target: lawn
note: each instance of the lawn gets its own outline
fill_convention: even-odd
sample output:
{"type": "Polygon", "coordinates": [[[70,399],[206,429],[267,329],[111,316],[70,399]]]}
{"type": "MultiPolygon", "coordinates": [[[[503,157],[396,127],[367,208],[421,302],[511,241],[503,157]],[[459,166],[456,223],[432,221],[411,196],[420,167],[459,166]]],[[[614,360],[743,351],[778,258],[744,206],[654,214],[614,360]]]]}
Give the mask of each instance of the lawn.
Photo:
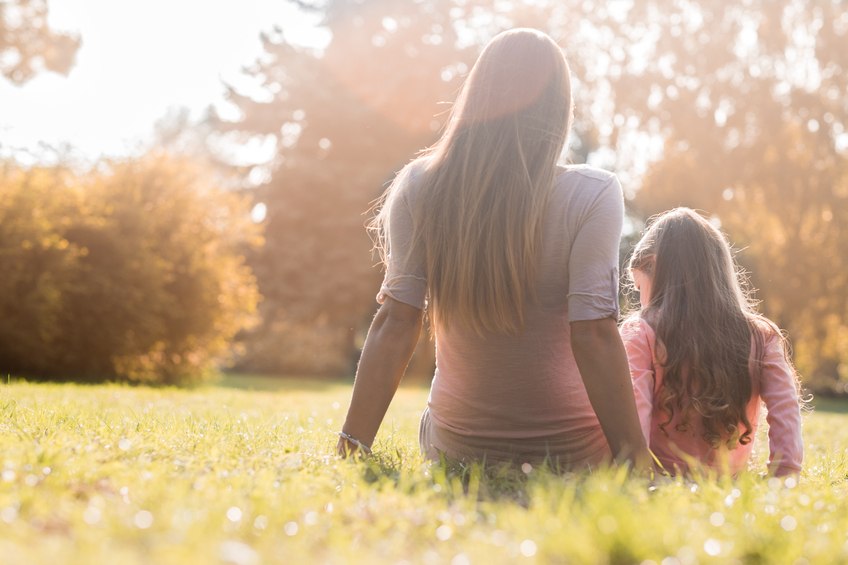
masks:
{"type": "Polygon", "coordinates": [[[798,482],[761,479],[767,450],[761,436],[753,472],[738,479],[675,481],[652,484],[614,469],[590,476],[557,476],[539,469],[483,475],[476,468],[463,475],[423,463],[417,451],[417,418],[428,394],[423,387],[402,387],[379,436],[372,461],[341,462],[330,454],[349,399],[350,383],[254,378],[192,390],[14,383],[0,385],[0,561],[4,564],[105,564],[420,563],[639,563],[663,565],[698,563],[848,563],[848,415],[845,404],[830,400],[805,418],[806,469],[798,482]]]}

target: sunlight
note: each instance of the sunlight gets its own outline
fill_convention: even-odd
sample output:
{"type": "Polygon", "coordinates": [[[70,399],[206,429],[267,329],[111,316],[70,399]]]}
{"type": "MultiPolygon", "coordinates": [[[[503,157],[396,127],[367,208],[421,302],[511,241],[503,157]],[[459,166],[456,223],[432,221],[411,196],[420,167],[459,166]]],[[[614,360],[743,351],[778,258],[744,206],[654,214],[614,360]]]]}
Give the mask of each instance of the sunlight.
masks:
{"type": "Polygon", "coordinates": [[[267,207],[265,203],[260,202],[253,207],[251,211],[251,220],[255,223],[260,223],[265,220],[267,213],[267,207]]]}
{"type": "Polygon", "coordinates": [[[208,3],[200,0],[134,2],[102,0],[52,0],[49,6],[49,24],[57,29],[79,33],[84,39],[69,77],[43,73],[19,88],[0,80],[0,95],[4,107],[14,107],[16,112],[4,112],[0,122],[3,138],[0,155],[19,154],[45,155],[45,146],[59,147],[68,142],[89,161],[101,155],[122,155],[138,151],[152,136],[152,124],[174,107],[188,107],[194,120],[202,116],[209,104],[222,98],[225,82],[243,87],[245,79],[241,69],[263,53],[259,33],[279,24],[287,40],[318,50],[329,44],[330,32],[317,26],[319,16],[301,13],[292,3],[265,0],[208,3]]]}

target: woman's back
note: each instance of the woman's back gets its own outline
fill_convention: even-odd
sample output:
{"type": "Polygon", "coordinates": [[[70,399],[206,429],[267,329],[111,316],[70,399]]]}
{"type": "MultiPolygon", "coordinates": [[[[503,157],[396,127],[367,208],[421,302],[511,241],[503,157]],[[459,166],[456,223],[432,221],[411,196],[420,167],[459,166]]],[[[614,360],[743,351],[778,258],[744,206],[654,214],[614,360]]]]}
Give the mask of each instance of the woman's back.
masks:
{"type": "MultiPolygon", "coordinates": [[[[590,404],[570,346],[570,321],[616,316],[618,311],[618,243],[623,213],[621,188],[614,174],[583,166],[560,169],[544,220],[540,266],[536,286],[537,299],[524,305],[524,328],[516,335],[489,332],[481,335],[471,329],[455,325],[437,332],[436,344],[437,366],[429,403],[430,416],[447,444],[436,447],[457,458],[485,456],[496,459],[501,451],[505,458],[514,459],[517,452],[531,458],[544,457],[547,453],[578,462],[597,463],[608,453],[604,436],[590,404]],[[502,440],[493,446],[491,439],[502,440]]],[[[420,280],[402,274],[424,274],[421,265],[391,264],[382,293],[403,300],[420,280]]],[[[413,179],[404,192],[411,210],[416,210],[416,184],[413,179]]],[[[392,256],[405,256],[404,250],[392,250],[392,256]]],[[[422,250],[409,254],[420,261],[422,250]]],[[[393,216],[392,230],[400,228],[393,216]]]]}

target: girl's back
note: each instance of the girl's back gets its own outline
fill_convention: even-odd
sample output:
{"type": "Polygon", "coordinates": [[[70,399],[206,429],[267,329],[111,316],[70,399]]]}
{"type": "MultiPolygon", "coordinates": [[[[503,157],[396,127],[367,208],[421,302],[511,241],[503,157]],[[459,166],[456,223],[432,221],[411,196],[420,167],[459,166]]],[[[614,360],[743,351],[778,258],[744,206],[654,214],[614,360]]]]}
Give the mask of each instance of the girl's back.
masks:
{"type": "MultiPolygon", "coordinates": [[[[700,465],[719,471],[736,474],[746,469],[753,450],[753,441],[743,445],[737,443],[732,449],[724,443],[712,445],[704,439],[705,431],[702,417],[686,418],[681,410],[670,415],[654,402],[664,384],[665,370],[658,358],[656,334],[648,323],[637,315],[629,317],[622,325],[621,330],[630,363],[635,395],[643,433],[652,451],[666,470],[687,473],[700,465]]],[[[750,370],[752,395],[746,406],[746,416],[751,425],[751,437],[756,436],[763,402],[768,408],[767,418],[769,427],[770,465],[778,475],[800,472],[803,454],[799,405],[796,378],[791,366],[786,362],[781,336],[773,332],[766,332],[763,348],[758,348],[753,338],[751,343],[750,370]]]]}

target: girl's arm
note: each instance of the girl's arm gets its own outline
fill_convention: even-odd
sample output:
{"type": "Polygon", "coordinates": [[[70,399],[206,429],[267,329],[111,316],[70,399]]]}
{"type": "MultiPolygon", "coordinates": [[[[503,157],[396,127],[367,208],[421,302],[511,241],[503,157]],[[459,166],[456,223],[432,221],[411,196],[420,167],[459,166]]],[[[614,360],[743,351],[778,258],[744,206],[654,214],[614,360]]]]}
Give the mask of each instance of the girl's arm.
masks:
{"type": "Polygon", "coordinates": [[[800,473],[802,467],[803,453],[799,392],[795,372],[786,357],[782,341],[776,334],[768,340],[765,346],[765,355],[762,369],[760,394],[768,411],[767,417],[770,454],[769,461],[769,469],[776,477],[800,473]]]}
{"type": "Polygon", "coordinates": [[[651,421],[655,383],[655,376],[652,351],[650,344],[650,339],[645,323],[636,317],[626,320],[622,325],[620,330],[628,360],[633,387],[637,411],[643,436],[647,444],[650,446],[651,421]]]}
{"type": "MultiPolygon", "coordinates": [[[[366,446],[371,446],[416,346],[421,332],[423,311],[386,296],[385,302],[378,311],[369,330],[360,360],[355,380],[352,399],[342,431],[366,446]]],[[[344,456],[357,450],[358,445],[343,437],[338,440],[337,449],[339,455],[344,456]]]]}

